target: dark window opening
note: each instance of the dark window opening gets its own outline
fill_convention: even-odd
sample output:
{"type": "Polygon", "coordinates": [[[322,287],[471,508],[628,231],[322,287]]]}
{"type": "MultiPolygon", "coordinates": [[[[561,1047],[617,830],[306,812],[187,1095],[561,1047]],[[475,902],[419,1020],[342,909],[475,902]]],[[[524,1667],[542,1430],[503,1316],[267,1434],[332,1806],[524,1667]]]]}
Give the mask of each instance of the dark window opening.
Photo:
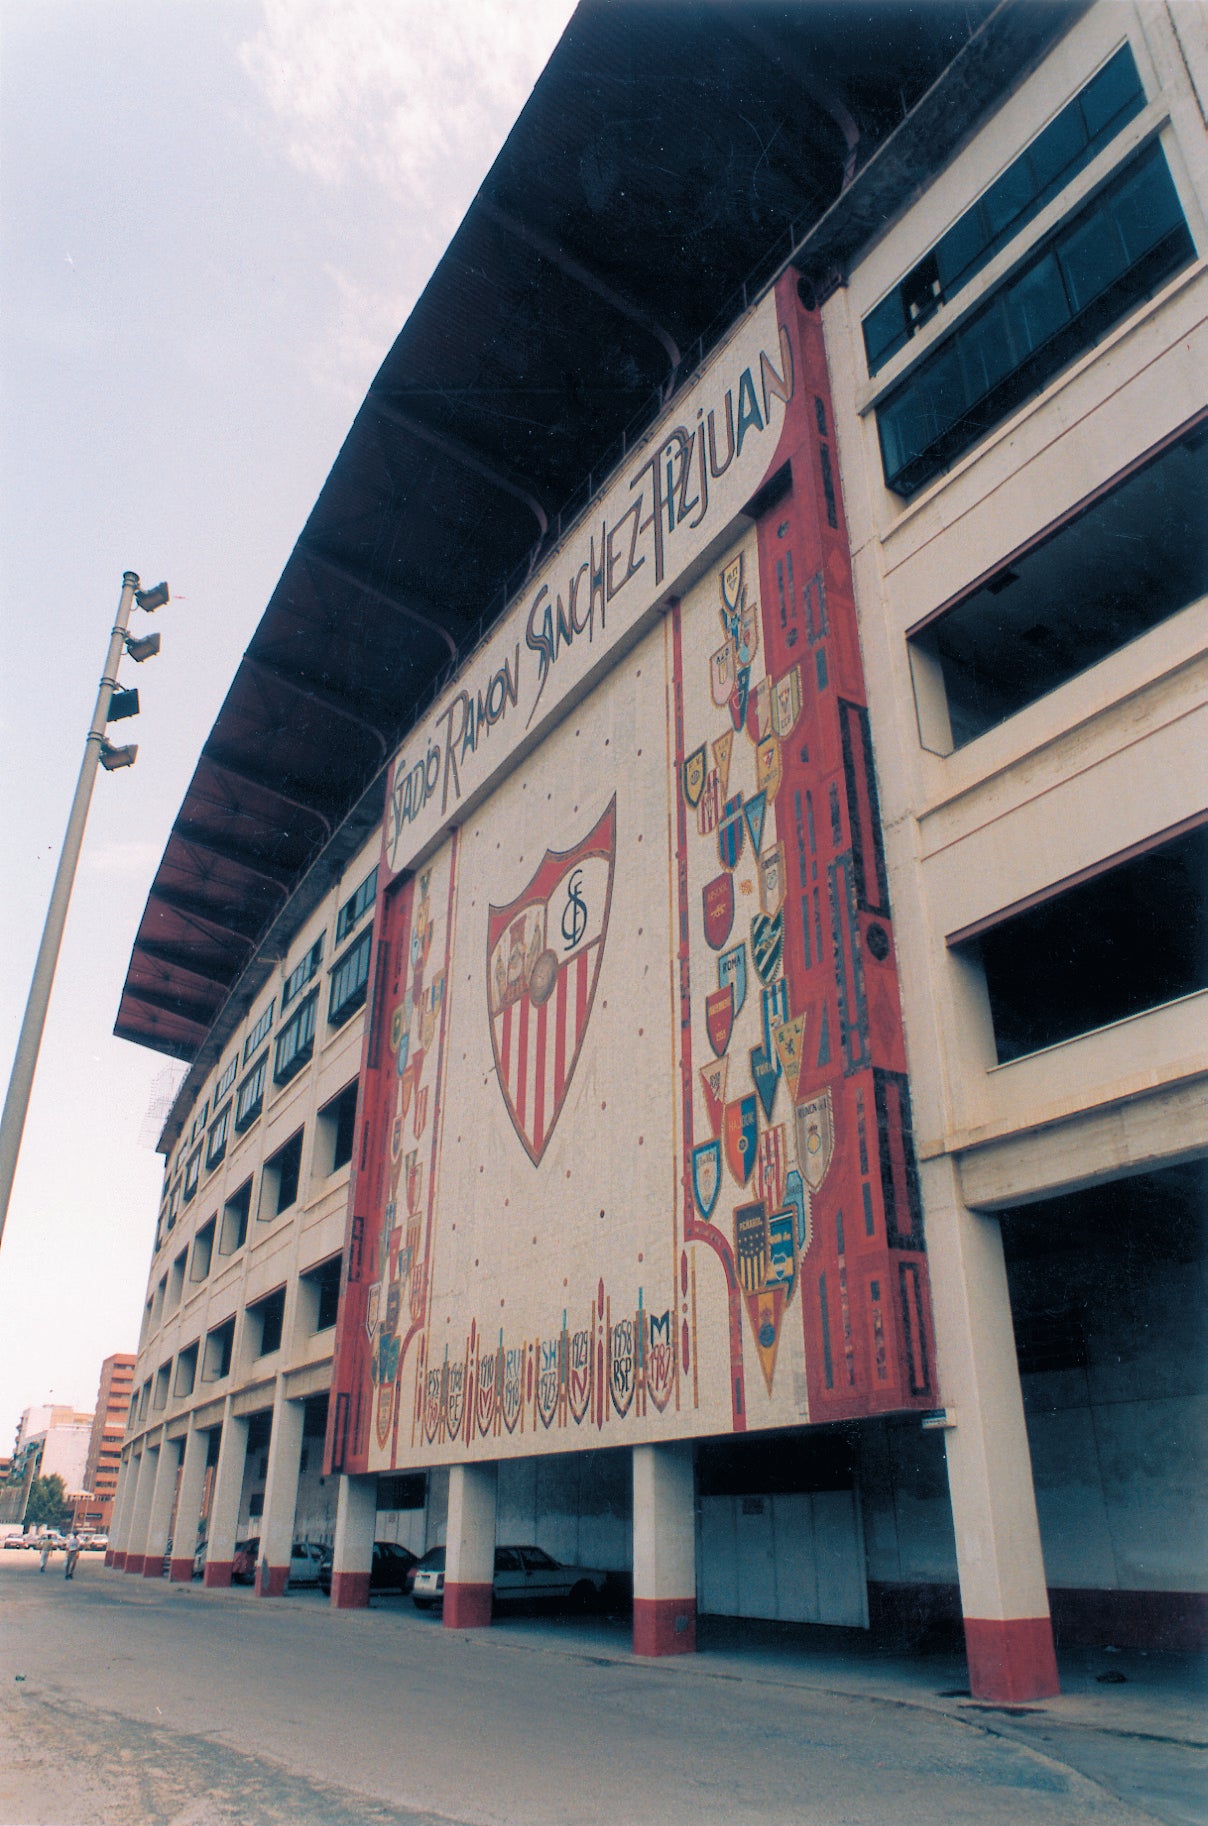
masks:
{"type": "Polygon", "coordinates": [[[220,1254],[231,1255],[242,1247],[246,1239],[252,1192],[252,1182],[250,1178],[225,1203],[223,1213],[223,1225],[220,1240],[220,1254]]]}
{"type": "Polygon", "coordinates": [[[969,940],[968,949],[980,948],[1000,1064],[1208,987],[1208,928],[1204,919],[1208,888],[1208,824],[1103,872],[969,940]]]}
{"type": "Polygon", "coordinates": [[[370,967],[373,927],[368,927],[333,966],[330,977],[329,1024],[340,1025],[365,1002],[370,967]]]}
{"type": "Polygon", "coordinates": [[[335,1172],[349,1162],[352,1156],[358,1091],[357,1082],[353,1081],[319,1112],[321,1146],[324,1158],[322,1164],[330,1172],[335,1172]]]}
{"type": "Polygon", "coordinates": [[[211,1267],[216,1223],[216,1219],[212,1217],[198,1231],[194,1239],[190,1280],[194,1282],[201,1282],[208,1277],[211,1267]]]}
{"type": "Polygon", "coordinates": [[[314,1328],[316,1332],[328,1329],[335,1325],[338,1314],[342,1258],[338,1254],[307,1273],[304,1278],[313,1292],[316,1302],[314,1328]]]}
{"type": "Polygon", "coordinates": [[[235,1100],[235,1128],[237,1133],[242,1133],[258,1118],[262,1110],[268,1059],[265,1052],[242,1082],[235,1100]]]}
{"type": "Polygon", "coordinates": [[[197,1148],[189,1157],[184,1172],[182,1195],[185,1202],[191,1201],[197,1190],[200,1176],[201,1160],[201,1149],[197,1148]]]}
{"type": "Polygon", "coordinates": [[[1202,425],[1147,464],[923,630],[911,645],[940,670],[950,730],[921,728],[924,745],[943,753],[968,743],[1208,593],[1208,425],[1202,425]]]}
{"type": "Polygon", "coordinates": [[[378,871],[376,865],[350,898],[338,910],[336,922],[336,943],[342,942],[368,910],[373,906],[376,894],[378,871]]]}
{"type": "Polygon", "coordinates": [[[426,1473],[412,1473],[377,1477],[377,1511],[399,1511],[423,1509],[426,1503],[427,1489],[426,1473]]]}
{"type": "Polygon", "coordinates": [[[283,1010],[317,973],[322,959],[324,942],[322,934],[314,943],[300,962],[287,977],[282,990],[281,1005],[283,1010]]]}
{"type": "Polygon", "coordinates": [[[909,372],[876,410],[886,485],[906,499],[978,442],[1194,257],[1194,248],[1162,150],[1155,143],[1129,164],[1117,178],[1042,243],[1014,273],[909,372]]]}
{"type": "Polygon", "coordinates": [[[232,1108],[229,1101],[213,1122],[208,1133],[206,1157],[206,1168],[211,1170],[220,1164],[225,1156],[229,1134],[232,1108]]]}
{"type": "Polygon", "coordinates": [[[230,1374],[235,1326],[235,1318],[231,1317],[209,1333],[206,1338],[203,1368],[203,1381],[214,1381],[223,1379],[230,1374]]]}
{"type": "Polygon", "coordinates": [[[261,1220],[270,1220],[296,1203],[299,1190],[303,1132],[299,1130],[271,1157],[264,1163],[261,1181],[259,1213],[261,1220]]]}
{"type": "Polygon", "coordinates": [[[178,1399],[192,1395],[195,1385],[198,1354],[198,1346],[196,1342],[180,1352],[177,1359],[176,1377],[173,1392],[178,1399]]]}
{"type": "Polygon", "coordinates": [[[301,1005],[279,1033],[275,1049],[274,1081],[279,1084],[287,1083],[313,1056],[318,997],[317,989],[301,1005]]]}
{"type": "Polygon", "coordinates": [[[285,1288],[280,1288],[248,1309],[249,1315],[259,1326],[258,1355],[263,1356],[274,1352],[281,1347],[285,1306],[285,1288]]]}

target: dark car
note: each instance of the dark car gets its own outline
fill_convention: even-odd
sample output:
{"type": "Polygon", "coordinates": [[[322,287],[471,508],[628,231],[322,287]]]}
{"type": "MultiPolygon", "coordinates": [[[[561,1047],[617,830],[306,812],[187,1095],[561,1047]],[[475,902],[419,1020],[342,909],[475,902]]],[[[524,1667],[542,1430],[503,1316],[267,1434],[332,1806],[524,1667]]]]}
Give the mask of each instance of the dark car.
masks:
{"type": "MultiPolygon", "coordinates": [[[[409,1592],[418,1556],[393,1542],[375,1541],[370,1578],[370,1592],[409,1592]]],[[[326,1549],[319,1567],[319,1584],[324,1593],[330,1593],[332,1581],[332,1549],[326,1549]]]]}
{"type": "Polygon", "coordinates": [[[231,1578],[233,1583],[242,1584],[254,1584],[257,1564],[259,1558],[260,1544],[260,1537],[251,1537],[237,1544],[232,1566],[231,1578]]]}

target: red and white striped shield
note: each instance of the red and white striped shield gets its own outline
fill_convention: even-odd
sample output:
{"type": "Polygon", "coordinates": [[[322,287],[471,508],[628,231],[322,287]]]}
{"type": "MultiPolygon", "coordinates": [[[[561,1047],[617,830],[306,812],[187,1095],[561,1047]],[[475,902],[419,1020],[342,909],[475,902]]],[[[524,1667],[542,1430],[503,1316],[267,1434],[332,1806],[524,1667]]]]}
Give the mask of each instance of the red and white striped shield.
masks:
{"type": "Polygon", "coordinates": [[[512,1124],[533,1165],[539,1165],[562,1109],[579,1056],[593,1004],[607,932],[615,862],[616,805],[615,796],[594,828],[573,850],[547,853],[526,889],[507,906],[488,908],[487,947],[487,1000],[497,1075],[512,1124]]]}

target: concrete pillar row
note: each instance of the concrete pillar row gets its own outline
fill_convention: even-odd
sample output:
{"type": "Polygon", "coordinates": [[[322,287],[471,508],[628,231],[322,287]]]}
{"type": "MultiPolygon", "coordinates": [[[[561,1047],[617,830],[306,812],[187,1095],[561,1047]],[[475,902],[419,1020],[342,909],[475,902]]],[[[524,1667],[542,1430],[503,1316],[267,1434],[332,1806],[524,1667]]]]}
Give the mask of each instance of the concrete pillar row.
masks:
{"type": "Polygon", "coordinates": [[[204,1582],[207,1588],[230,1587],[246,1463],[248,1420],[231,1414],[229,1400],[223,1423],[210,1510],[204,1582]]]}
{"type": "Polygon", "coordinates": [[[132,1453],[127,1453],[120,1464],[109,1533],[109,1545],[105,1557],[105,1564],[116,1569],[124,1567],[129,1512],[136,1482],[136,1468],[132,1453]]]}
{"type": "Polygon", "coordinates": [[[1034,1488],[998,1218],[970,1212],[962,1202],[955,1163],[943,1159],[921,1163],[940,1385],[950,1421],[945,1440],[971,1693],[982,1700],[1009,1703],[1055,1696],[1059,1687],[1034,1488]]]}
{"type": "Polygon", "coordinates": [[[633,1450],[633,1562],[634,1568],[633,1653],[652,1657],[696,1651],[696,1552],[694,1455],[692,1441],[637,1446],[633,1450]]]}
{"type": "Polygon", "coordinates": [[[493,1464],[461,1464],[450,1467],[449,1482],[443,1621],[446,1628],[484,1627],[491,1623],[492,1611],[497,1497],[497,1466],[493,1464]]]}
{"type": "Polygon", "coordinates": [[[149,1511],[144,1551],[143,1576],[147,1578],[161,1578],[172,1525],[172,1515],[176,1493],[177,1475],[180,1465],[180,1444],[165,1437],[161,1443],[149,1511]]]}
{"type": "Polygon", "coordinates": [[[142,1575],[144,1563],[146,1536],[155,1481],[158,1469],[159,1447],[144,1447],[140,1457],[137,1487],[132,1510],[130,1530],[123,1570],[128,1574],[142,1575]]]}
{"type": "Polygon", "coordinates": [[[260,1537],[260,1557],[256,1578],[256,1593],[262,1597],[283,1595],[288,1581],[301,1460],[305,1411],[304,1402],[287,1399],[279,1389],[274,1405],[260,1537]]]}
{"type": "Polygon", "coordinates": [[[376,1517],[377,1475],[353,1476],[341,1474],[339,1478],[330,1601],[334,1608],[364,1607],[368,1604],[376,1517]]]}
{"type": "Polygon", "coordinates": [[[180,1486],[173,1532],[173,1542],[169,1573],[171,1582],[187,1583],[191,1580],[200,1529],[200,1510],[203,1494],[208,1455],[209,1433],[191,1424],[182,1449],[180,1486]]]}

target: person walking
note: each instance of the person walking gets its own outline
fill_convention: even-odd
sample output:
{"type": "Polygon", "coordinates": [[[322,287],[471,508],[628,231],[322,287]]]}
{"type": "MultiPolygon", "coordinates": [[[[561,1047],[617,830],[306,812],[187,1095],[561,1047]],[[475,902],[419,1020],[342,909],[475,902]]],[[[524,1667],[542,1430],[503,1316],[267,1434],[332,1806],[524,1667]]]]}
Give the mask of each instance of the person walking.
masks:
{"type": "Polygon", "coordinates": [[[40,1551],[39,1571],[44,1573],[53,1551],[53,1542],[49,1535],[43,1539],[40,1551]]]}
{"type": "Polygon", "coordinates": [[[69,1580],[73,1578],[80,1551],[80,1539],[73,1529],[67,1538],[66,1545],[66,1557],[65,1578],[69,1580]]]}

